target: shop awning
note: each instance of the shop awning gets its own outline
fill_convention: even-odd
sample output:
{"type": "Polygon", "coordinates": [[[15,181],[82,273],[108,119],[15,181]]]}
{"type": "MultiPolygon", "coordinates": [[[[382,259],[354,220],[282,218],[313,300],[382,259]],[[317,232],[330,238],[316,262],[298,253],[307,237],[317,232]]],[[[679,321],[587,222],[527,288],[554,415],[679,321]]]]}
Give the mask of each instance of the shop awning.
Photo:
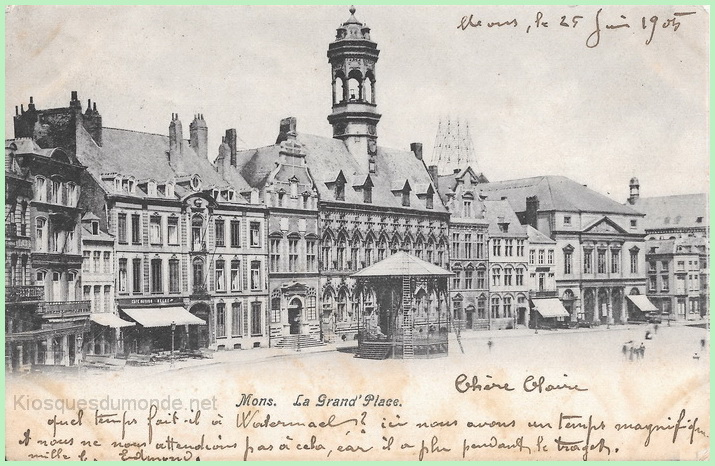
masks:
{"type": "Polygon", "coordinates": [[[558,298],[544,298],[540,299],[533,299],[532,302],[534,306],[541,316],[545,318],[562,317],[568,317],[570,315],[563,306],[561,302],[558,298]]]}
{"type": "Polygon", "coordinates": [[[40,329],[22,332],[10,333],[6,333],[6,342],[23,341],[38,341],[45,340],[48,338],[54,338],[66,335],[77,334],[82,334],[85,330],[85,325],[74,325],[76,326],[58,327],[40,329]]]}
{"type": "Polygon", "coordinates": [[[644,295],[627,295],[627,297],[640,311],[645,312],[657,312],[660,310],[644,295]]]}
{"type": "Polygon", "coordinates": [[[206,322],[187,311],[184,307],[177,306],[175,307],[146,308],[123,308],[122,310],[131,318],[141,325],[146,328],[171,326],[172,322],[176,325],[206,325],[206,322]]]}
{"type": "Polygon", "coordinates": [[[124,320],[112,313],[92,313],[90,316],[90,320],[100,325],[112,328],[119,328],[133,326],[135,325],[135,323],[124,320]]]}

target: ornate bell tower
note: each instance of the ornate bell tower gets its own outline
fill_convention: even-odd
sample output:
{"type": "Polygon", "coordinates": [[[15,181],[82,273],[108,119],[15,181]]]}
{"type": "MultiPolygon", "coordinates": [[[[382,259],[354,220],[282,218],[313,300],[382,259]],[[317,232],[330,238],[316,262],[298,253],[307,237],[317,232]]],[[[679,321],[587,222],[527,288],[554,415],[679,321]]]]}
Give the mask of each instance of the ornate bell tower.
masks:
{"type": "Polygon", "coordinates": [[[379,54],[376,43],[370,40],[370,29],[354,17],[355,7],[351,6],[349,19],[338,28],[335,41],[329,44],[327,55],[331,67],[332,81],[332,111],[328,118],[329,123],[333,126],[333,137],[344,141],[345,145],[366,172],[374,172],[376,168],[377,142],[377,125],[381,116],[377,111],[375,91],[376,76],[375,67],[379,54]]]}

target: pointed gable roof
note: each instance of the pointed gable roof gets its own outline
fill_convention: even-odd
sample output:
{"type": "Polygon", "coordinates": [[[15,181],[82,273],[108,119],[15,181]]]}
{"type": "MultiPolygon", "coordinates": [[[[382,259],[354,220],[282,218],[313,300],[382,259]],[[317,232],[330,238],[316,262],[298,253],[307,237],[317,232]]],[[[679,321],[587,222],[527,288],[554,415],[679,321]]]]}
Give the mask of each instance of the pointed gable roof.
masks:
{"type": "Polygon", "coordinates": [[[625,234],[629,233],[621,227],[607,216],[593,222],[582,229],[582,233],[604,233],[625,234]]]}
{"type": "Polygon", "coordinates": [[[399,251],[383,260],[359,271],[353,274],[352,277],[358,277],[409,276],[449,276],[454,274],[447,270],[418,258],[403,251],[399,251]]]}

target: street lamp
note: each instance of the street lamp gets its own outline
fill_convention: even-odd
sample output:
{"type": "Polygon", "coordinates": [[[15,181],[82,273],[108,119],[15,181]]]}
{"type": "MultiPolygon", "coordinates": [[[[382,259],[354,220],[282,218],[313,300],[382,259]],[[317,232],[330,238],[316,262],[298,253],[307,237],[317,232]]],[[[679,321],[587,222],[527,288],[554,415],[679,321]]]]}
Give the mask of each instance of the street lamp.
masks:
{"type": "Polygon", "coordinates": [[[176,325],[174,321],[172,321],[171,326],[171,367],[175,366],[174,365],[174,351],[175,335],[175,331],[176,325]]]}

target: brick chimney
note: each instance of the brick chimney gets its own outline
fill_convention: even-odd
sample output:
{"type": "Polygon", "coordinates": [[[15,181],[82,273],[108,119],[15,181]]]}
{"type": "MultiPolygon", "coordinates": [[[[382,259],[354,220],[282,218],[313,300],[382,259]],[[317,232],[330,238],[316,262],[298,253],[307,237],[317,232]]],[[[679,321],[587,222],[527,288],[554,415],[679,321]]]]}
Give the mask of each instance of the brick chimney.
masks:
{"type": "Polygon", "coordinates": [[[636,177],[632,177],[630,181],[629,186],[630,190],[629,194],[628,203],[632,205],[636,203],[639,197],[639,181],[636,177]]]}
{"type": "Polygon", "coordinates": [[[410,148],[413,153],[418,160],[422,160],[423,158],[423,144],[418,142],[414,142],[410,144],[410,148]]]}
{"type": "Polygon", "coordinates": [[[169,127],[169,160],[173,163],[178,163],[181,155],[181,146],[183,137],[182,126],[177,113],[172,113],[172,118],[169,127]]]}
{"type": "Polygon", "coordinates": [[[297,134],[297,119],[294,117],[288,117],[281,120],[279,134],[275,143],[278,144],[290,138],[295,138],[297,134]]]}
{"type": "Polygon", "coordinates": [[[190,125],[190,138],[189,142],[191,146],[200,158],[208,159],[208,131],[206,122],[205,122],[203,114],[196,114],[190,125]]]}
{"type": "Polygon", "coordinates": [[[531,226],[537,230],[537,222],[539,205],[539,201],[537,196],[531,196],[526,198],[526,205],[525,220],[526,224],[531,226]]]}
{"type": "Polygon", "coordinates": [[[230,150],[230,165],[235,167],[237,163],[236,155],[237,153],[237,132],[235,128],[231,128],[226,130],[224,139],[230,150]]]}

